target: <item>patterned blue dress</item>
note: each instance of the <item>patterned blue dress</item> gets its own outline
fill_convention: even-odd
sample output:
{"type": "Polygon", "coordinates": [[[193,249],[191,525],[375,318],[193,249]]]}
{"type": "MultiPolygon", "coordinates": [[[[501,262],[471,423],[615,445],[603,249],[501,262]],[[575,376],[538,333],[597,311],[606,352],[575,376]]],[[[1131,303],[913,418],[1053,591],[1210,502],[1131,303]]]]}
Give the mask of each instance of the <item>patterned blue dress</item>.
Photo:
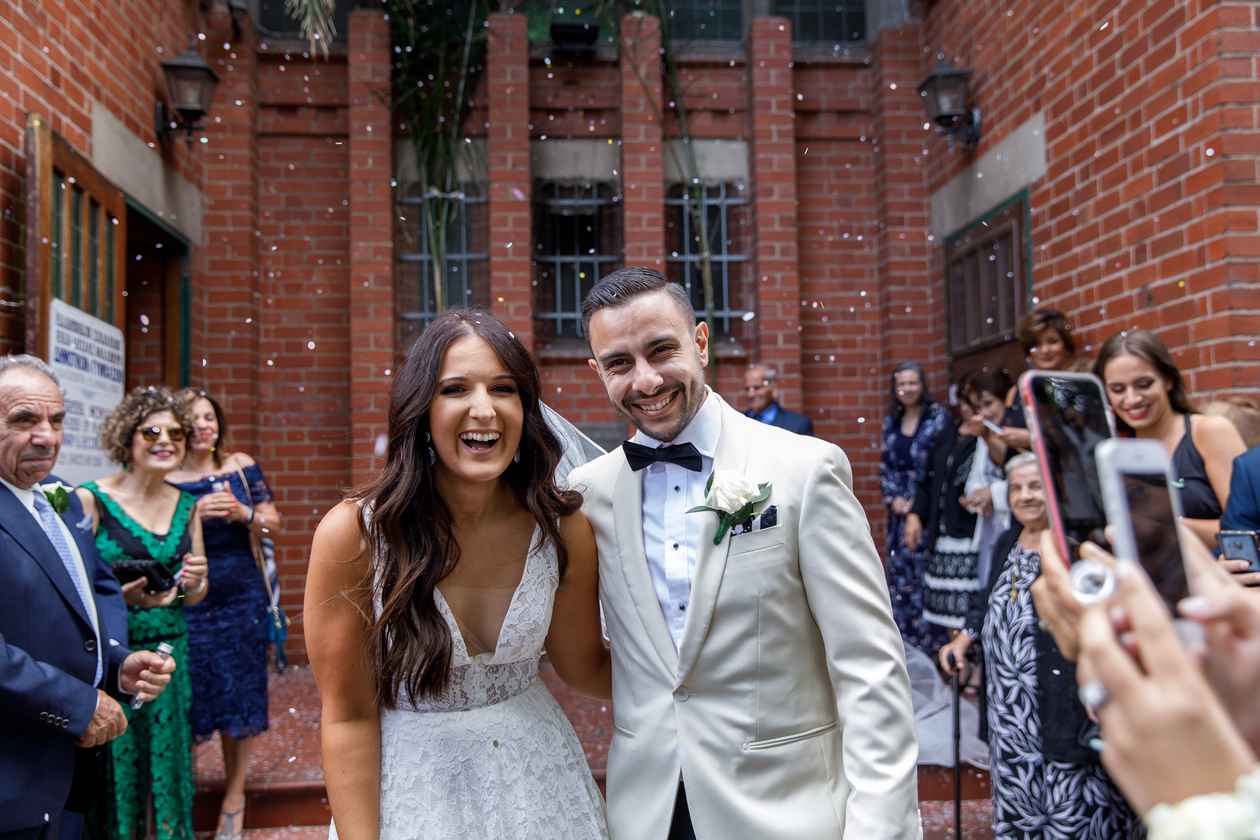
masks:
{"type": "Polygon", "coordinates": [[[886,548],[888,555],[886,570],[894,618],[905,642],[934,657],[938,649],[948,640],[945,628],[924,621],[924,574],[927,553],[921,550],[910,551],[902,544],[905,516],[893,513],[891,503],[894,498],[914,499],[918,488],[924,479],[933,450],[950,419],[947,411],[938,404],[932,403],[927,406],[913,435],[908,438],[900,433],[900,418],[890,415],[885,417],[883,424],[883,447],[880,472],[882,496],[887,507],[886,548]]]}
{"type": "Polygon", "coordinates": [[[982,634],[986,674],[993,811],[993,836],[1002,840],[1120,840],[1144,837],[1142,825],[1100,765],[1077,764],[1047,759],[1043,751],[1042,726],[1037,690],[1036,613],[1029,589],[1040,573],[1040,553],[1022,548],[1017,541],[1008,557],[994,560],[1004,565],[992,590],[982,634]]]}
{"type": "MultiPolygon", "coordinates": [[[[209,593],[198,605],[185,608],[189,639],[189,671],[193,682],[191,719],[195,738],[205,740],[218,730],[238,740],[259,734],[268,728],[266,631],[265,614],[267,599],[261,575],[251,551],[248,528],[243,524],[208,518],[202,524],[208,567],[209,593]]],[[[272,497],[260,467],[254,464],[242,470],[250,485],[248,495],[236,470],[174,485],[198,498],[211,493],[225,482],[242,503],[271,501],[272,497]]]]}

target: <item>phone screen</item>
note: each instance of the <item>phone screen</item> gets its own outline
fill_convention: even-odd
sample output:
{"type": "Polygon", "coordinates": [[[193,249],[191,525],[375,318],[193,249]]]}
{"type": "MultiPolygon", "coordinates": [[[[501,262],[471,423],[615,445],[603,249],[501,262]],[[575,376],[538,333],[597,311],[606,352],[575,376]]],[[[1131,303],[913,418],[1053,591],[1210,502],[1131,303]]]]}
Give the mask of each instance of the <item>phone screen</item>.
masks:
{"type": "Polygon", "coordinates": [[[1176,528],[1176,519],[1166,475],[1162,473],[1127,473],[1122,476],[1137,557],[1157,590],[1174,615],[1177,603],[1189,596],[1188,583],[1176,528]]]}
{"type": "Polygon", "coordinates": [[[1031,380],[1031,388],[1041,444],[1049,470],[1049,480],[1071,557],[1075,562],[1079,544],[1089,539],[1104,546],[1102,530],[1107,524],[1094,452],[1099,444],[1111,437],[1102,390],[1093,380],[1039,375],[1031,380]]]}

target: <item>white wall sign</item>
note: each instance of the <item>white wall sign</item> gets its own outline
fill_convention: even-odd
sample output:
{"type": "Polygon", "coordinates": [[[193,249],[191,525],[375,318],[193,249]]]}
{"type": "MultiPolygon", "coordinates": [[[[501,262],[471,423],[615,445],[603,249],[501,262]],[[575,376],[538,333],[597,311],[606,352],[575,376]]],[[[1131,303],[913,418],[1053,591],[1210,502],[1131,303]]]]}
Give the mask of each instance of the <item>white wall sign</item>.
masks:
{"type": "Polygon", "coordinates": [[[125,384],[125,348],[123,332],[113,325],[92,316],[59,299],[51,301],[48,360],[60,379],[64,395],[66,412],[63,444],[54,472],[64,481],[74,484],[103,477],[115,471],[116,467],[100,447],[99,436],[101,422],[122,401],[125,384]]]}

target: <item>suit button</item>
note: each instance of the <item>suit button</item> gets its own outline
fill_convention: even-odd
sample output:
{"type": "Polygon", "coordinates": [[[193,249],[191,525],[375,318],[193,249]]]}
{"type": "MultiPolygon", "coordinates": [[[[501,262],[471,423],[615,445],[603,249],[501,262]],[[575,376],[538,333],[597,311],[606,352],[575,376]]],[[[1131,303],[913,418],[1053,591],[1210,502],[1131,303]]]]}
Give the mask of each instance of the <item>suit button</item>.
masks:
{"type": "Polygon", "coordinates": [[[87,639],[84,643],[84,647],[85,651],[90,653],[95,652],[96,648],[96,641],[93,639],[87,639]]]}
{"type": "Polygon", "coordinates": [[[679,689],[676,693],[676,697],[679,702],[687,702],[690,698],[690,694],[687,690],[683,689],[679,689]]]}

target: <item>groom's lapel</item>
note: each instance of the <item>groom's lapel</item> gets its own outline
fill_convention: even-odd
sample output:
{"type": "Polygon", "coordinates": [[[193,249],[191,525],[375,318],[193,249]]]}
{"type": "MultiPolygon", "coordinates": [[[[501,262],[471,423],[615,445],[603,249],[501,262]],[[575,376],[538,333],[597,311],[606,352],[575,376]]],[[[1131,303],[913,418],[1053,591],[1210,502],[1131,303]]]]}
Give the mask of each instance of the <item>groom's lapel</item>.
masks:
{"type": "MultiPolygon", "coordinates": [[[[703,517],[697,550],[698,554],[695,573],[692,584],[690,610],[678,654],[678,665],[675,687],[681,685],[693,666],[712,619],[731,544],[732,537],[729,530],[719,545],[714,545],[718,524],[718,515],[711,512],[696,512],[687,516],[703,517]]],[[[747,464],[749,449],[739,427],[739,415],[725,403],[721,402],[722,411],[721,428],[714,460],[714,470],[732,471],[744,476],[747,464]]]]}
{"type": "Polygon", "coordinates": [[[672,676],[677,670],[678,656],[651,579],[643,539],[642,510],[642,478],[625,463],[624,458],[614,488],[614,517],[621,567],[627,586],[645,630],[663,665],[672,676]]]}

